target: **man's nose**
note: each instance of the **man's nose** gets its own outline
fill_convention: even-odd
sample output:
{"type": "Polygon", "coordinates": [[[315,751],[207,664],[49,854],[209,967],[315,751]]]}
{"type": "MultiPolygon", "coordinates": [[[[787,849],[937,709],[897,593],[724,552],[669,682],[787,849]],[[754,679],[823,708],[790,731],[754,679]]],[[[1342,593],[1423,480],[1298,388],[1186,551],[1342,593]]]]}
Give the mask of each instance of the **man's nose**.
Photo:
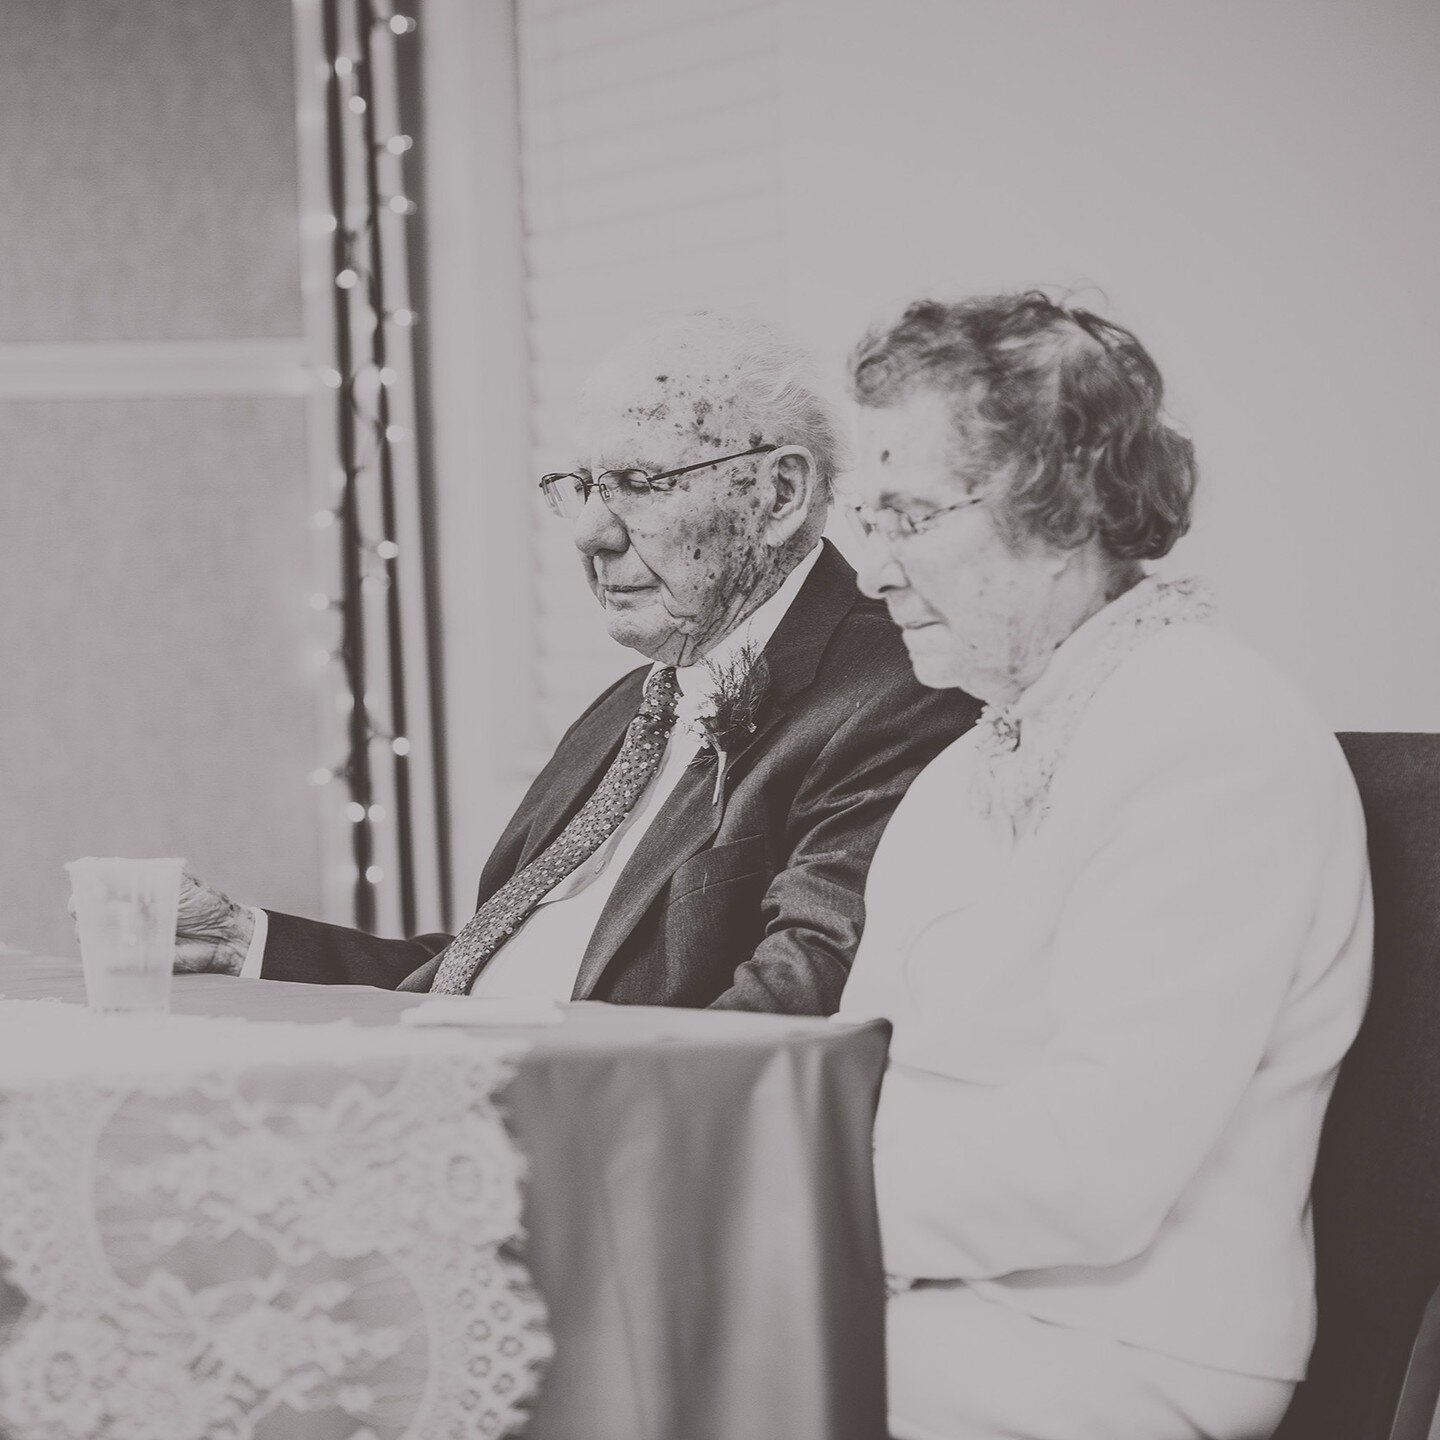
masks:
{"type": "Polygon", "coordinates": [[[858,572],[858,582],[862,591],[872,599],[883,600],[888,592],[905,586],[907,582],[903,569],[887,545],[876,536],[871,536],[865,541],[859,557],[858,572]]]}
{"type": "Polygon", "coordinates": [[[575,545],[583,554],[591,556],[604,552],[618,552],[627,548],[629,541],[628,532],[623,524],[604,502],[596,490],[591,489],[573,523],[573,537],[575,545]]]}

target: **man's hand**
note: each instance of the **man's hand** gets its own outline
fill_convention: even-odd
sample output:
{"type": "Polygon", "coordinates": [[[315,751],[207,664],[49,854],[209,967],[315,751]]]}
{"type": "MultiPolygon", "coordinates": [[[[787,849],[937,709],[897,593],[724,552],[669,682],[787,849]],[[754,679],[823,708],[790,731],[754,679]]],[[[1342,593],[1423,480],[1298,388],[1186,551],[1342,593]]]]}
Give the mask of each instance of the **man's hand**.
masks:
{"type": "Polygon", "coordinates": [[[178,903],[174,970],[178,973],[220,973],[238,975],[245,960],[254,929],[254,918],[250,911],[200,880],[187,869],[183,872],[178,903]]]}

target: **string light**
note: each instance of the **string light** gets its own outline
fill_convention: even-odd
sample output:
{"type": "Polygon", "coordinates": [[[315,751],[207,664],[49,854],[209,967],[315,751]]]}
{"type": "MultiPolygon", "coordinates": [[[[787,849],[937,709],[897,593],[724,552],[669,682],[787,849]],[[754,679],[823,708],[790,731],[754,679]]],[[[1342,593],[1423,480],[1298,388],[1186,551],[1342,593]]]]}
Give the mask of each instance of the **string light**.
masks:
{"type": "MultiPolygon", "coordinates": [[[[342,666],[346,691],[335,699],[348,731],[349,755],[342,766],[319,766],[310,776],[317,786],[343,779],[349,791],[343,813],[352,828],[355,922],[368,929],[376,920],[373,888],[387,873],[377,862],[371,828],[394,809],[401,925],[414,929],[410,781],[403,759],[412,752],[406,730],[406,688],[402,666],[401,592],[391,569],[401,550],[393,539],[397,461],[389,447],[414,439],[408,426],[394,422],[394,396],[405,375],[399,344],[391,356],[387,320],[403,330],[420,319],[413,309],[387,307],[388,269],[403,271],[385,251],[397,241],[394,228],[380,223],[385,213],[409,218],[419,206],[405,191],[404,158],[416,147],[386,89],[395,67],[376,51],[418,28],[411,14],[375,14],[375,0],[353,0],[349,27],[342,16],[351,6],[337,0],[340,25],[329,33],[325,75],[330,212],[306,219],[307,233],[332,236],[336,363],[316,369],[319,382],[334,393],[340,467],[333,476],[334,499],[310,517],[316,531],[334,530],[341,544],[339,593],[314,593],[308,601],[318,614],[333,610],[339,614],[340,637],[336,649],[317,652],[342,666]],[[387,743],[394,758],[394,791],[377,804],[369,747],[376,740],[387,743]],[[380,695],[386,696],[388,735],[373,723],[380,695]],[[380,627],[379,667],[372,660],[370,627],[380,627]],[[379,542],[364,531],[380,515],[385,521],[379,542]]],[[[413,413],[412,397],[406,396],[403,417],[413,413]]]]}

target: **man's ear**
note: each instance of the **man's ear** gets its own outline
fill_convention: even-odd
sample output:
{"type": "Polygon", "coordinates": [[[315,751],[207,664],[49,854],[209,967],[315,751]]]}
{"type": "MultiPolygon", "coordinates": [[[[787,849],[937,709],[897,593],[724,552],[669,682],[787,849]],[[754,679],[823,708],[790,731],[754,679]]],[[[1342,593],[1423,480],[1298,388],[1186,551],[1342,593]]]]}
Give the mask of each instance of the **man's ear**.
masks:
{"type": "Polygon", "coordinates": [[[771,453],[768,460],[770,472],[771,492],[763,536],[766,544],[778,549],[788,542],[804,524],[815,501],[820,482],[815,461],[809,450],[802,446],[784,446],[771,453]]]}

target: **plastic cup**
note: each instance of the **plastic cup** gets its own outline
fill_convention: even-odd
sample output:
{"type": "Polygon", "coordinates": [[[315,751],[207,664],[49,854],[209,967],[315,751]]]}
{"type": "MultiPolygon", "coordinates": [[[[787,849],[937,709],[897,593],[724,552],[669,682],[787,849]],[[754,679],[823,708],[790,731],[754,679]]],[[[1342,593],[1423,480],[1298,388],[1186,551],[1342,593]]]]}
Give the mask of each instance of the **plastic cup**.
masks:
{"type": "Polygon", "coordinates": [[[166,1012],[169,1008],[179,888],[184,860],[176,858],[146,859],[87,857],[67,863],[74,903],[88,1006],[94,1010],[112,1012],[166,1012]]]}

